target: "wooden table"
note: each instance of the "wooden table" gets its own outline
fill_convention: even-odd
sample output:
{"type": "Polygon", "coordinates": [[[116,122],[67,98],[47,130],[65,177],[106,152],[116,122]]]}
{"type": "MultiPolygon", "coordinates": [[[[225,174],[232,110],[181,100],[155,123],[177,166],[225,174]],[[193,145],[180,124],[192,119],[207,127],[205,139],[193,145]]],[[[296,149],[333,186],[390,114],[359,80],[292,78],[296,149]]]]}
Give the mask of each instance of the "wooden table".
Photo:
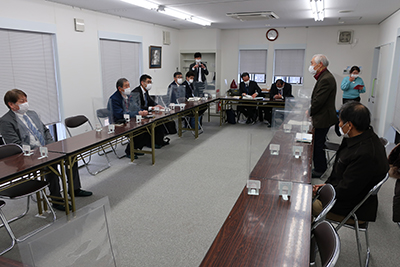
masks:
{"type": "MultiPolygon", "coordinates": [[[[50,171],[53,172],[60,177],[62,182],[63,196],[60,200],[62,200],[61,204],[65,205],[67,213],[69,209],[66,177],[64,169],[64,160],[65,156],[62,154],[49,152],[47,157],[39,160],[40,154],[39,149],[35,148],[32,156],[24,156],[22,153],[5,158],[0,160],[0,192],[10,182],[15,185],[20,184],[32,179],[36,179],[43,176],[50,171]],[[60,165],[60,170],[53,168],[54,163],[60,165]],[[23,180],[18,178],[26,176],[23,180]]],[[[42,215],[43,211],[39,198],[38,204],[39,214],[42,215]]],[[[58,197],[51,196],[53,203],[58,197]]]]}
{"type": "Polygon", "coordinates": [[[312,188],[311,184],[293,183],[292,194],[289,200],[285,201],[279,196],[278,181],[268,179],[262,181],[259,197],[247,195],[247,188],[244,188],[240,196],[207,253],[200,266],[253,266],[268,266],[275,267],[286,266],[290,267],[303,266],[309,266],[309,254],[311,227],[311,202],[312,188]]]}

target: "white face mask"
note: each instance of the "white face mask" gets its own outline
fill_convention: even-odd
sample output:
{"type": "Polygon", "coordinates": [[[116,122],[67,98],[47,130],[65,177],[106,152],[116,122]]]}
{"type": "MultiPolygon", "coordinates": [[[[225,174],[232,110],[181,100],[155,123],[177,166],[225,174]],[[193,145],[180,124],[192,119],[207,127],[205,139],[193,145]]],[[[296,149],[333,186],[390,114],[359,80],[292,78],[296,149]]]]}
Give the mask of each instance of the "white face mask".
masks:
{"type": "Polygon", "coordinates": [[[183,79],[182,78],[178,78],[177,81],[177,82],[179,85],[183,83],[183,79]]]}
{"type": "Polygon", "coordinates": [[[309,69],[309,71],[311,75],[315,75],[317,71],[314,69],[314,66],[310,65],[308,71],[309,69]]]}
{"type": "Polygon", "coordinates": [[[197,63],[200,63],[201,61],[201,59],[195,59],[196,64],[197,63]]]}
{"type": "Polygon", "coordinates": [[[277,87],[278,90],[282,90],[284,88],[282,87],[277,87]]]}
{"type": "Polygon", "coordinates": [[[28,111],[29,107],[29,106],[28,102],[23,103],[18,105],[19,106],[19,110],[15,111],[20,114],[24,114],[28,111]]]}
{"type": "Polygon", "coordinates": [[[348,133],[344,133],[342,128],[347,124],[347,122],[341,127],[339,127],[339,130],[341,134],[344,138],[349,138],[348,132],[349,134],[350,129],[346,132],[348,133]]]}
{"type": "Polygon", "coordinates": [[[193,83],[194,80],[193,79],[189,79],[189,83],[193,83]]]}
{"type": "Polygon", "coordinates": [[[146,86],[146,90],[149,91],[151,90],[152,86],[151,82],[150,84],[147,84],[146,86]]]}
{"type": "Polygon", "coordinates": [[[356,78],[360,76],[357,74],[351,74],[351,77],[356,78]]]}
{"type": "Polygon", "coordinates": [[[131,88],[126,88],[124,89],[124,93],[126,96],[130,95],[131,91],[132,91],[131,88]]]}

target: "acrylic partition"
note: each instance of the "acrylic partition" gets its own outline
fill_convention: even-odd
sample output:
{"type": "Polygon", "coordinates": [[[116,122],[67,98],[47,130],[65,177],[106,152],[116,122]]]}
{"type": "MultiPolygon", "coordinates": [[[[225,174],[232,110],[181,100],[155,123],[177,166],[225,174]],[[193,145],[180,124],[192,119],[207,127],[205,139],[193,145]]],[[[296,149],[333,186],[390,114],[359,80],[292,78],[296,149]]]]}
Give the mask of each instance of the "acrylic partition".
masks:
{"type": "Polygon", "coordinates": [[[112,228],[110,224],[111,219],[110,207],[108,197],[105,197],[97,201],[80,209],[69,216],[58,219],[54,224],[43,231],[25,241],[18,244],[22,262],[28,266],[52,267],[83,266],[109,267],[113,266],[118,267],[116,241],[112,234],[112,228]]]}

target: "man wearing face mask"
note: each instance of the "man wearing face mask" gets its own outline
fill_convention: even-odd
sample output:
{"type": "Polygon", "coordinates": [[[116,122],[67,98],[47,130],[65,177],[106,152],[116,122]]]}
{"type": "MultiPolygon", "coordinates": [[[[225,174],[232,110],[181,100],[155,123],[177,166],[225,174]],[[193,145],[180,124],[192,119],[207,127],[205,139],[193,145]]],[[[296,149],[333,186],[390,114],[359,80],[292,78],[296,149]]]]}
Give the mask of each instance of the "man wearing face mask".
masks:
{"type": "MultiPolygon", "coordinates": [[[[0,133],[7,144],[29,145],[32,148],[43,146],[54,142],[49,130],[42,122],[36,112],[29,109],[29,105],[27,99],[27,95],[22,90],[14,89],[7,92],[4,97],[4,101],[6,105],[10,110],[2,117],[0,119],[0,133]]],[[[92,192],[81,190],[81,186],[77,164],[75,163],[72,168],[73,170],[73,180],[75,196],[82,197],[92,196],[92,192]]],[[[45,176],[49,183],[50,196],[61,197],[60,191],[59,178],[55,173],[51,172],[45,176]]],[[[65,211],[65,205],[53,204],[54,209],[65,211]]],[[[57,170],[57,165],[53,167],[57,170]]],[[[70,174],[67,171],[67,176],[70,174]]]]}
{"type": "Polygon", "coordinates": [[[186,93],[186,86],[183,81],[183,76],[181,72],[175,72],[173,76],[174,80],[168,87],[168,89],[167,91],[170,96],[170,102],[173,103],[178,103],[177,100],[180,101],[182,101],[186,93]]]}
{"type": "MultiPolygon", "coordinates": [[[[140,78],[140,85],[133,90],[131,94],[139,94],[140,104],[140,109],[145,111],[149,111],[153,109],[155,108],[153,107],[158,107],[163,110],[163,107],[155,102],[151,96],[150,98],[149,92],[152,88],[152,77],[146,74],[143,74],[140,78]]],[[[162,125],[155,127],[155,148],[159,149],[160,148],[168,143],[164,142],[164,134],[165,136],[164,128],[162,125]]],[[[146,145],[150,147],[150,142],[146,145]]]]}
{"type": "Polygon", "coordinates": [[[317,54],[312,57],[311,64],[309,67],[309,72],[317,81],[314,87],[311,98],[311,106],[308,113],[311,117],[314,130],[314,147],[313,156],[314,168],[312,172],[312,178],[320,178],[327,168],[327,163],[324,150],[324,145],[329,128],[337,122],[337,118],[335,105],[336,91],[336,83],[335,79],[328,69],[329,62],[326,56],[321,54],[317,54]]]}
{"type": "Polygon", "coordinates": [[[196,52],[194,55],[195,62],[191,64],[189,68],[194,74],[194,86],[196,91],[195,95],[201,97],[204,90],[206,86],[207,81],[206,77],[209,73],[209,72],[205,63],[201,61],[202,56],[200,52],[196,52]]]}
{"type": "MultiPolygon", "coordinates": [[[[193,87],[194,78],[195,74],[191,71],[190,71],[186,73],[186,79],[183,83],[182,85],[184,85],[186,90],[185,96],[187,100],[188,99],[195,96],[194,93],[194,85],[193,87]]],[[[205,112],[206,108],[205,109],[199,110],[199,125],[202,125],[202,115],[205,112]]],[[[195,121],[194,117],[191,117],[190,122],[191,127],[194,128],[195,122],[195,121]]]]}
{"type": "MultiPolygon", "coordinates": [[[[339,114],[339,126],[344,138],[337,152],[335,161],[332,172],[326,183],[330,184],[335,188],[336,194],[336,203],[328,214],[326,218],[337,221],[341,221],[368,193],[374,186],[384,178],[389,169],[389,166],[384,147],[370,125],[370,113],[367,107],[357,102],[352,101],[343,105],[339,114]]],[[[369,197],[356,213],[359,220],[364,221],[375,221],[377,212],[378,202],[377,195],[369,197]]],[[[322,203],[318,200],[313,203],[313,216],[318,215],[322,210],[322,203]]],[[[314,194],[323,184],[312,186],[314,194]]]]}
{"type": "MultiPolygon", "coordinates": [[[[255,98],[256,97],[261,94],[261,90],[257,83],[253,81],[250,81],[249,73],[245,72],[241,75],[243,81],[240,83],[239,88],[239,92],[242,97],[242,98],[247,97],[255,98]]],[[[238,112],[242,113],[247,117],[246,124],[255,123],[257,118],[256,110],[256,106],[247,105],[245,106],[238,106],[238,112]]]]}
{"type": "MultiPolygon", "coordinates": [[[[146,110],[141,110],[139,102],[139,93],[131,94],[132,90],[131,90],[129,81],[125,78],[120,78],[116,83],[117,90],[114,94],[110,96],[107,107],[109,111],[110,117],[110,123],[125,123],[124,114],[129,114],[129,118],[139,115],[146,116],[149,112],[146,110]]],[[[145,144],[149,142],[149,135],[143,134],[138,136],[134,137],[134,149],[142,149],[145,144]]],[[[130,159],[130,144],[128,143],[125,152],[126,156],[130,159]]],[[[142,153],[135,153],[134,158],[136,159],[140,156],[145,155],[142,153]]]]}

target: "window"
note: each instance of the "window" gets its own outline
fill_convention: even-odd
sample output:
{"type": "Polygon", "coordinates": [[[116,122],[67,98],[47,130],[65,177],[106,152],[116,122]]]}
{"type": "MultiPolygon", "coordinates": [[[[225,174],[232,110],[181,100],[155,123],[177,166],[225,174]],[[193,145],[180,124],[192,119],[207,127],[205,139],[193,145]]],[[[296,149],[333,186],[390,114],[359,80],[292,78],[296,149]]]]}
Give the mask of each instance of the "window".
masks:
{"type": "MultiPolygon", "coordinates": [[[[28,96],[28,100],[30,109],[35,110],[39,115],[44,124],[48,125],[60,122],[60,114],[58,96],[57,81],[55,65],[55,57],[53,45],[54,34],[0,29],[0,93],[2,98],[8,90],[16,88],[25,92],[28,96]]],[[[0,116],[9,111],[8,107],[0,103],[0,116]]]]}
{"type": "Polygon", "coordinates": [[[275,51],[274,78],[273,83],[278,79],[281,79],[288,83],[295,84],[303,84],[303,71],[304,61],[305,49],[276,49],[275,51]]]}
{"type": "Polygon", "coordinates": [[[239,50],[239,76],[238,80],[241,81],[240,75],[244,72],[248,72],[251,80],[253,80],[259,83],[266,83],[266,70],[267,54],[267,50],[265,49],[263,50],[239,50]]]}
{"type": "Polygon", "coordinates": [[[129,80],[131,88],[133,89],[139,84],[140,72],[140,55],[141,43],[114,40],[100,39],[102,72],[103,90],[103,96],[104,104],[106,104],[109,98],[116,90],[116,83],[119,78],[125,78],[129,80]]]}

